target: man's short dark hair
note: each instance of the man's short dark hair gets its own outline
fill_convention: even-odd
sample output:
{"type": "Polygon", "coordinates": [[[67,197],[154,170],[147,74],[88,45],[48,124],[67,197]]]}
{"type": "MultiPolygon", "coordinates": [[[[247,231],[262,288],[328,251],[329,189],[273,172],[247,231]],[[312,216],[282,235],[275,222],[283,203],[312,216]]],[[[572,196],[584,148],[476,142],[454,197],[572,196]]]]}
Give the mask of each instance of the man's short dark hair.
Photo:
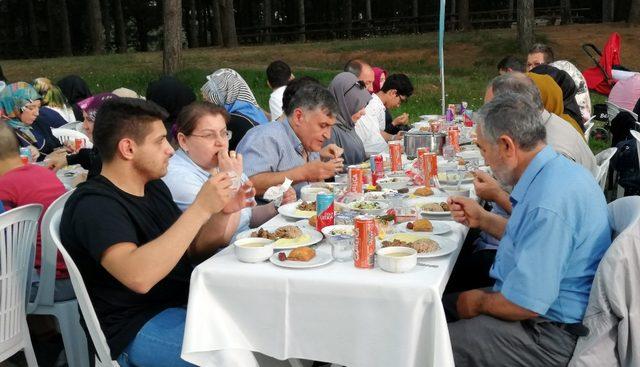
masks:
{"type": "Polygon", "coordinates": [[[118,143],[124,138],[132,138],[136,143],[141,144],[149,133],[149,127],[152,122],[157,121],[162,121],[167,118],[167,112],[156,104],[152,102],[134,98],[115,98],[107,101],[101,106],[97,113],[94,125],[93,137],[95,145],[103,161],[106,162],[112,161],[116,155],[118,143]]]}
{"type": "Polygon", "coordinates": [[[293,96],[289,104],[287,116],[290,116],[296,108],[300,108],[308,110],[312,110],[319,109],[328,116],[334,116],[338,114],[338,106],[333,96],[326,88],[319,84],[315,83],[309,83],[300,87],[293,96]]]}
{"type": "Polygon", "coordinates": [[[554,59],[555,60],[553,51],[551,47],[547,45],[540,43],[535,43],[530,49],[528,53],[529,54],[539,53],[543,53],[544,57],[544,62],[548,64],[554,62],[554,59]]]}
{"type": "Polygon", "coordinates": [[[509,69],[513,70],[511,71],[525,72],[525,64],[518,58],[512,55],[503,58],[497,65],[497,69],[500,70],[506,71],[509,69]]]}
{"type": "Polygon", "coordinates": [[[290,66],[284,62],[280,60],[276,60],[269,64],[266,70],[267,78],[270,85],[273,89],[278,88],[282,86],[287,85],[287,83],[291,77],[292,72],[290,66]]]}
{"type": "Polygon", "coordinates": [[[282,105],[283,113],[287,116],[293,111],[290,108],[290,103],[292,98],[295,94],[302,86],[314,83],[320,85],[320,82],[316,79],[312,77],[308,76],[302,76],[302,77],[291,80],[287,85],[283,93],[282,101],[282,105]]]}
{"type": "Polygon", "coordinates": [[[347,62],[344,67],[344,71],[347,72],[351,73],[357,77],[359,78],[362,71],[363,66],[367,64],[363,61],[359,59],[352,59],[347,62]]]}
{"type": "Polygon", "coordinates": [[[386,92],[392,89],[396,90],[398,95],[409,97],[412,95],[414,89],[412,84],[409,78],[404,74],[392,74],[387,77],[385,82],[383,86],[381,87],[381,91],[386,92]]]}

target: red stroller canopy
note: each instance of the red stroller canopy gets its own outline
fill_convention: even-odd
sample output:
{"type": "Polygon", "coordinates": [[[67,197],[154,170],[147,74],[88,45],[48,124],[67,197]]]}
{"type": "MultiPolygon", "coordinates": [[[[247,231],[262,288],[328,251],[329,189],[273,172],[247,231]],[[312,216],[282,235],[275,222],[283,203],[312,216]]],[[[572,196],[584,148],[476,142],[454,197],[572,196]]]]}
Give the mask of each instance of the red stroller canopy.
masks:
{"type": "Polygon", "coordinates": [[[612,88],[616,81],[612,77],[612,68],[621,64],[620,59],[620,35],[616,32],[612,33],[604,47],[604,48],[597,66],[587,69],[582,72],[589,89],[608,96],[612,88]]]}

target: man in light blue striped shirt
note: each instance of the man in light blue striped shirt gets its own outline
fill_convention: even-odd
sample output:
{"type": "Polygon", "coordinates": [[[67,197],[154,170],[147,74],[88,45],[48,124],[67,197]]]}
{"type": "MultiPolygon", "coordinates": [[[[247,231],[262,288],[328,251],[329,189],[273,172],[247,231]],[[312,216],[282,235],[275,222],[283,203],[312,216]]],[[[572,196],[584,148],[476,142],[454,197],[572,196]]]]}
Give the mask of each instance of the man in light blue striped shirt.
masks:
{"type": "Polygon", "coordinates": [[[300,195],[300,188],[309,182],[321,181],[332,177],[343,168],[342,149],[334,145],[329,145],[323,148],[323,143],[331,136],[331,129],[336,120],[337,106],[333,97],[325,88],[318,84],[309,84],[300,88],[294,95],[284,112],[288,118],[281,122],[276,121],[255,127],[248,131],[238,145],[237,150],[243,156],[244,172],[253,183],[258,195],[262,195],[269,187],[282,184],[286,178],[292,179],[297,194],[300,195]]]}

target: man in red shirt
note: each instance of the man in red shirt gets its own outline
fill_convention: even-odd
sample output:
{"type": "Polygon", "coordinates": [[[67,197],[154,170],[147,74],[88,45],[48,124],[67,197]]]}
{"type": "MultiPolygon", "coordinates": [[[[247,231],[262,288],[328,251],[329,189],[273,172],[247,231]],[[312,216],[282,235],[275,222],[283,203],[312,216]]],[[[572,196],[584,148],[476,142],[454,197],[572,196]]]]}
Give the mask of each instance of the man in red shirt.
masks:
{"type": "MultiPolygon", "coordinates": [[[[4,122],[0,121],[0,199],[6,211],[21,206],[34,203],[43,205],[43,214],[52,202],[66,192],[64,187],[53,171],[35,164],[23,165],[19,155],[18,143],[12,131],[4,122]]],[[[61,255],[58,253],[56,272],[56,280],[54,297],[56,301],[61,301],[75,298],[67,270],[61,255]]],[[[40,234],[39,231],[36,244],[35,267],[39,272],[41,259],[41,251],[40,234]]],[[[32,288],[31,296],[35,298],[35,289],[32,288]]]]}

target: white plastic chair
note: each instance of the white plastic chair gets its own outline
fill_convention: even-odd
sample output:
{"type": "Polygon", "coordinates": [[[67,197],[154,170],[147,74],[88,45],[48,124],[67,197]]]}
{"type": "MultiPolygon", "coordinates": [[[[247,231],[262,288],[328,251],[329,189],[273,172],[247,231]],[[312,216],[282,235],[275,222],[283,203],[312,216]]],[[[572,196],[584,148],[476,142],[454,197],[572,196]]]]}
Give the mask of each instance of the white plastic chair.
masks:
{"type": "Polygon", "coordinates": [[[590,138],[590,134],[595,124],[593,121],[593,120],[595,117],[596,116],[592,116],[587,122],[585,122],[584,126],[585,128],[584,137],[587,143],[588,143],[590,138]]]}
{"type": "Polygon", "coordinates": [[[61,243],[59,235],[59,227],[62,214],[62,208],[53,212],[50,223],[47,230],[51,239],[64,258],[72,283],[74,291],[90,336],[96,351],[95,367],[120,367],[116,361],[112,361],[110,355],[110,350],[100,326],[99,322],[81,275],[73,260],[61,243]]]}
{"type": "Polygon", "coordinates": [[[61,128],[52,129],[53,134],[63,145],[68,141],[74,143],[76,139],[84,139],[84,144],[86,148],[91,148],[94,146],[90,140],[86,135],[79,131],[69,129],[61,128]]]}
{"type": "Polygon", "coordinates": [[[39,217],[42,211],[42,204],[30,204],[0,214],[0,362],[5,360],[19,351],[23,349],[27,362],[30,367],[38,366],[31,341],[26,319],[27,286],[29,275],[33,266],[35,244],[39,217]]]}
{"type": "Polygon", "coordinates": [[[610,162],[611,158],[614,156],[618,149],[615,147],[611,147],[613,148],[608,148],[602,151],[595,156],[598,167],[598,174],[596,178],[601,188],[604,190],[606,186],[607,175],[609,170],[610,162]]]}
{"type": "Polygon", "coordinates": [[[629,110],[621,107],[609,101],[606,102],[607,108],[608,120],[610,124],[617,115],[618,113],[624,111],[630,113],[632,117],[633,117],[635,121],[638,121],[638,115],[632,111],[629,110]]]}
{"type": "Polygon", "coordinates": [[[27,305],[27,314],[51,315],[56,317],[62,337],[69,367],[89,367],[89,355],[86,336],[80,324],[80,316],[76,299],[58,302],[54,302],[54,296],[57,256],[58,250],[48,230],[53,214],[63,208],[73,190],[66,193],[53,202],[44,214],[41,224],[41,262],[39,286],[34,301],[27,305]]]}

